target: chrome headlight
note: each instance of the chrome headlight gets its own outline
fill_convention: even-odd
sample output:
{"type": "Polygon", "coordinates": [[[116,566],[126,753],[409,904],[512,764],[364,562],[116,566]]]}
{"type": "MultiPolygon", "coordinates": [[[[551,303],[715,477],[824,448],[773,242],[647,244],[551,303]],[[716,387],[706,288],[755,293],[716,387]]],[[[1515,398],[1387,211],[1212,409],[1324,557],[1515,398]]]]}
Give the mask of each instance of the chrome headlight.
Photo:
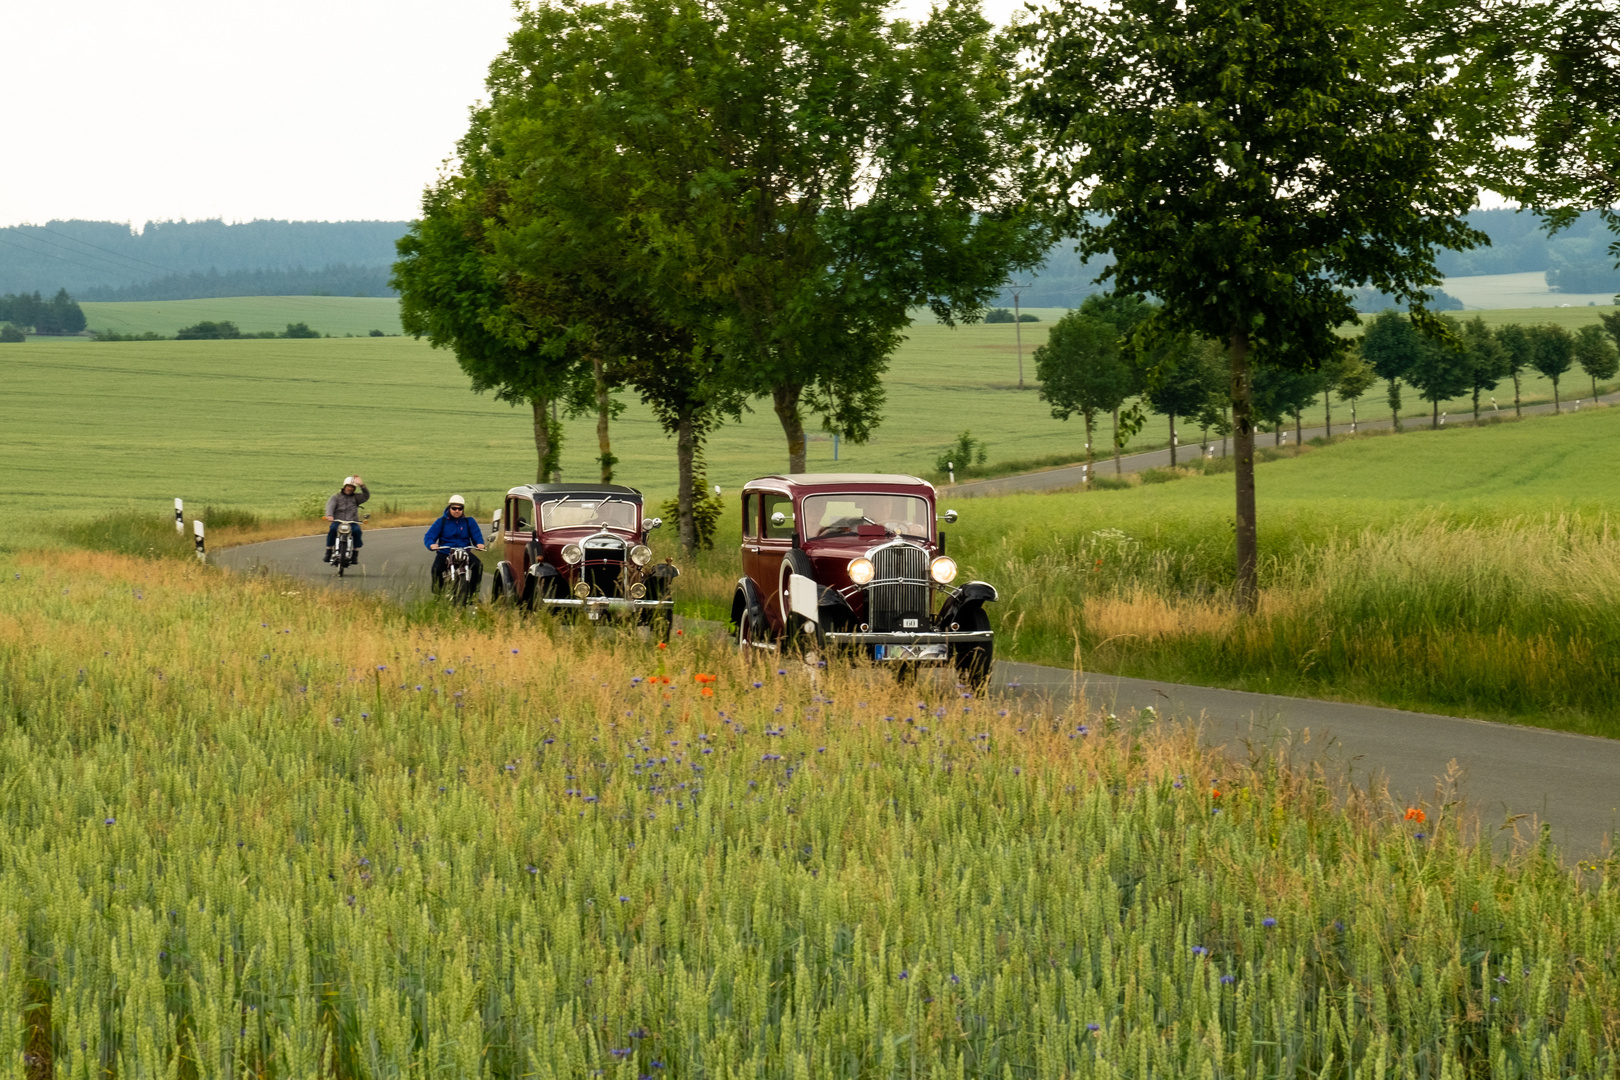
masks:
{"type": "Polygon", "coordinates": [[[340,523],[338,527],[338,533],[345,536],[349,535],[353,528],[347,523],[340,523]]]}
{"type": "Polygon", "coordinates": [[[851,580],[854,584],[863,586],[871,581],[875,574],[875,568],[871,560],[865,557],[857,557],[848,563],[848,573],[851,580]]]}
{"type": "Polygon", "coordinates": [[[590,593],[590,585],[586,582],[582,581],[575,584],[572,590],[575,597],[581,599],[585,599],[589,597],[590,593]]]}
{"type": "Polygon", "coordinates": [[[583,548],[577,543],[570,542],[562,547],[561,556],[565,563],[572,565],[576,565],[582,561],[584,556],[583,548]]]}
{"type": "Polygon", "coordinates": [[[957,567],[953,559],[945,556],[939,556],[932,560],[930,567],[930,574],[934,581],[940,584],[949,584],[957,575],[957,567]]]}
{"type": "Polygon", "coordinates": [[[632,563],[639,567],[644,567],[650,562],[652,555],[650,548],[644,545],[638,544],[632,547],[629,552],[629,557],[632,563]]]}
{"type": "Polygon", "coordinates": [[[635,582],[630,586],[629,593],[631,599],[638,600],[643,599],[646,595],[646,586],[640,582],[635,582]]]}

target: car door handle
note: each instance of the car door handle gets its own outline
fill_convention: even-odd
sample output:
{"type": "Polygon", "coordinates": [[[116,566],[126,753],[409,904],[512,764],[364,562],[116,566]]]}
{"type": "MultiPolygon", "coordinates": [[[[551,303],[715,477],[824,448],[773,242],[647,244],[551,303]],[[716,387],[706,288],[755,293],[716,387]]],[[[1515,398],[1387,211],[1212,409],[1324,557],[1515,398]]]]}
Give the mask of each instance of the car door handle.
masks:
{"type": "Polygon", "coordinates": [[[749,547],[750,552],[756,554],[760,552],[760,547],[756,545],[749,547]]]}

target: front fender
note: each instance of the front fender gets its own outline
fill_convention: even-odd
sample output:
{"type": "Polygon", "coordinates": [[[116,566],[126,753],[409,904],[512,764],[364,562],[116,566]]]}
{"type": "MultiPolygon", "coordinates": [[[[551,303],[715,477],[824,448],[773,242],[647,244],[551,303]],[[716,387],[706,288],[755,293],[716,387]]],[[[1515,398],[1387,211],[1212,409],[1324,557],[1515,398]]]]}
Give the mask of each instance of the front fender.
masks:
{"type": "Polygon", "coordinates": [[[1000,600],[997,591],[991,584],[980,581],[972,581],[962,587],[943,604],[938,618],[941,624],[957,621],[970,610],[981,607],[984,603],[1000,600]]]}
{"type": "Polygon", "coordinates": [[[744,609],[748,612],[756,627],[765,627],[769,625],[766,619],[764,603],[757,587],[751,578],[745,577],[738,581],[738,589],[733,602],[729,629],[736,634],[744,609]]]}

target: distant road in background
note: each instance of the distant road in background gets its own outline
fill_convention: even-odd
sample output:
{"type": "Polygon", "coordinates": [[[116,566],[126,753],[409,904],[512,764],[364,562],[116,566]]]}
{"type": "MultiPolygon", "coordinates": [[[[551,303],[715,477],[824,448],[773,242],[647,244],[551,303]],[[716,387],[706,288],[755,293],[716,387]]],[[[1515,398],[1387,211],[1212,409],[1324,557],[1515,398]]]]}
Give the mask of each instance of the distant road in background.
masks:
{"type": "MultiPolygon", "coordinates": [[[[940,498],[967,498],[1026,492],[1047,492],[1079,488],[1084,481],[1084,465],[1070,466],[939,486],[940,498]]],[[[1120,473],[1132,473],[1170,465],[1170,450],[1164,449],[1122,456],[1119,465],[1120,473]]],[[[1177,451],[1178,463],[1185,464],[1203,455],[1197,442],[1181,443],[1177,451]]],[[[1360,419],[1356,425],[1356,432],[1391,429],[1391,422],[1387,415],[1381,419],[1360,419]]],[[[1098,459],[1093,465],[1093,476],[1115,476],[1115,463],[1112,456],[1098,459]]],[[[1572,397],[1561,404],[1565,412],[1589,406],[1595,399],[1572,397]]],[[[1545,415],[1554,413],[1553,403],[1523,407],[1523,415],[1545,415]]],[[[1447,418],[1445,426],[1473,425],[1471,412],[1447,418]]],[[[1495,410],[1482,409],[1481,416],[1514,416],[1511,402],[1501,407],[1495,410]]],[[[1402,417],[1407,430],[1428,429],[1430,420],[1402,417]]],[[[1307,441],[1327,434],[1326,427],[1305,426],[1302,438],[1307,441]]],[[[1620,403],[1620,392],[1605,395],[1595,400],[1606,406],[1620,403]]],[[[1275,446],[1274,435],[1257,435],[1257,447],[1275,446]]],[[[1295,431],[1290,427],[1285,433],[1284,446],[1294,445],[1295,431]]],[[[1222,443],[1217,439],[1210,448],[1214,457],[1222,457],[1222,443]]],[[[1351,424],[1334,424],[1333,431],[1338,434],[1349,433],[1351,424]]],[[[1227,456],[1232,452],[1229,438],[1225,447],[1227,456]]]]}

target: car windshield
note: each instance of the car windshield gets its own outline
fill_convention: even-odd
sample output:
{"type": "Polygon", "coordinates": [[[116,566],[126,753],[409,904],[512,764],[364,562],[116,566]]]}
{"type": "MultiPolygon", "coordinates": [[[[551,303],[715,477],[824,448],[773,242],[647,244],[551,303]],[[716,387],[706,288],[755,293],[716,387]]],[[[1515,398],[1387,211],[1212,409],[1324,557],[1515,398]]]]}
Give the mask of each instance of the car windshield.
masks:
{"type": "Polygon", "coordinates": [[[923,498],[897,494],[841,493],[810,496],[805,499],[803,519],[807,538],[815,538],[853,534],[860,525],[879,525],[891,534],[926,538],[930,536],[930,504],[923,498]]]}
{"type": "Polygon", "coordinates": [[[541,506],[542,527],[547,530],[570,527],[609,527],[633,532],[637,526],[638,508],[636,503],[610,496],[599,498],[586,496],[546,501],[541,506]]]}

